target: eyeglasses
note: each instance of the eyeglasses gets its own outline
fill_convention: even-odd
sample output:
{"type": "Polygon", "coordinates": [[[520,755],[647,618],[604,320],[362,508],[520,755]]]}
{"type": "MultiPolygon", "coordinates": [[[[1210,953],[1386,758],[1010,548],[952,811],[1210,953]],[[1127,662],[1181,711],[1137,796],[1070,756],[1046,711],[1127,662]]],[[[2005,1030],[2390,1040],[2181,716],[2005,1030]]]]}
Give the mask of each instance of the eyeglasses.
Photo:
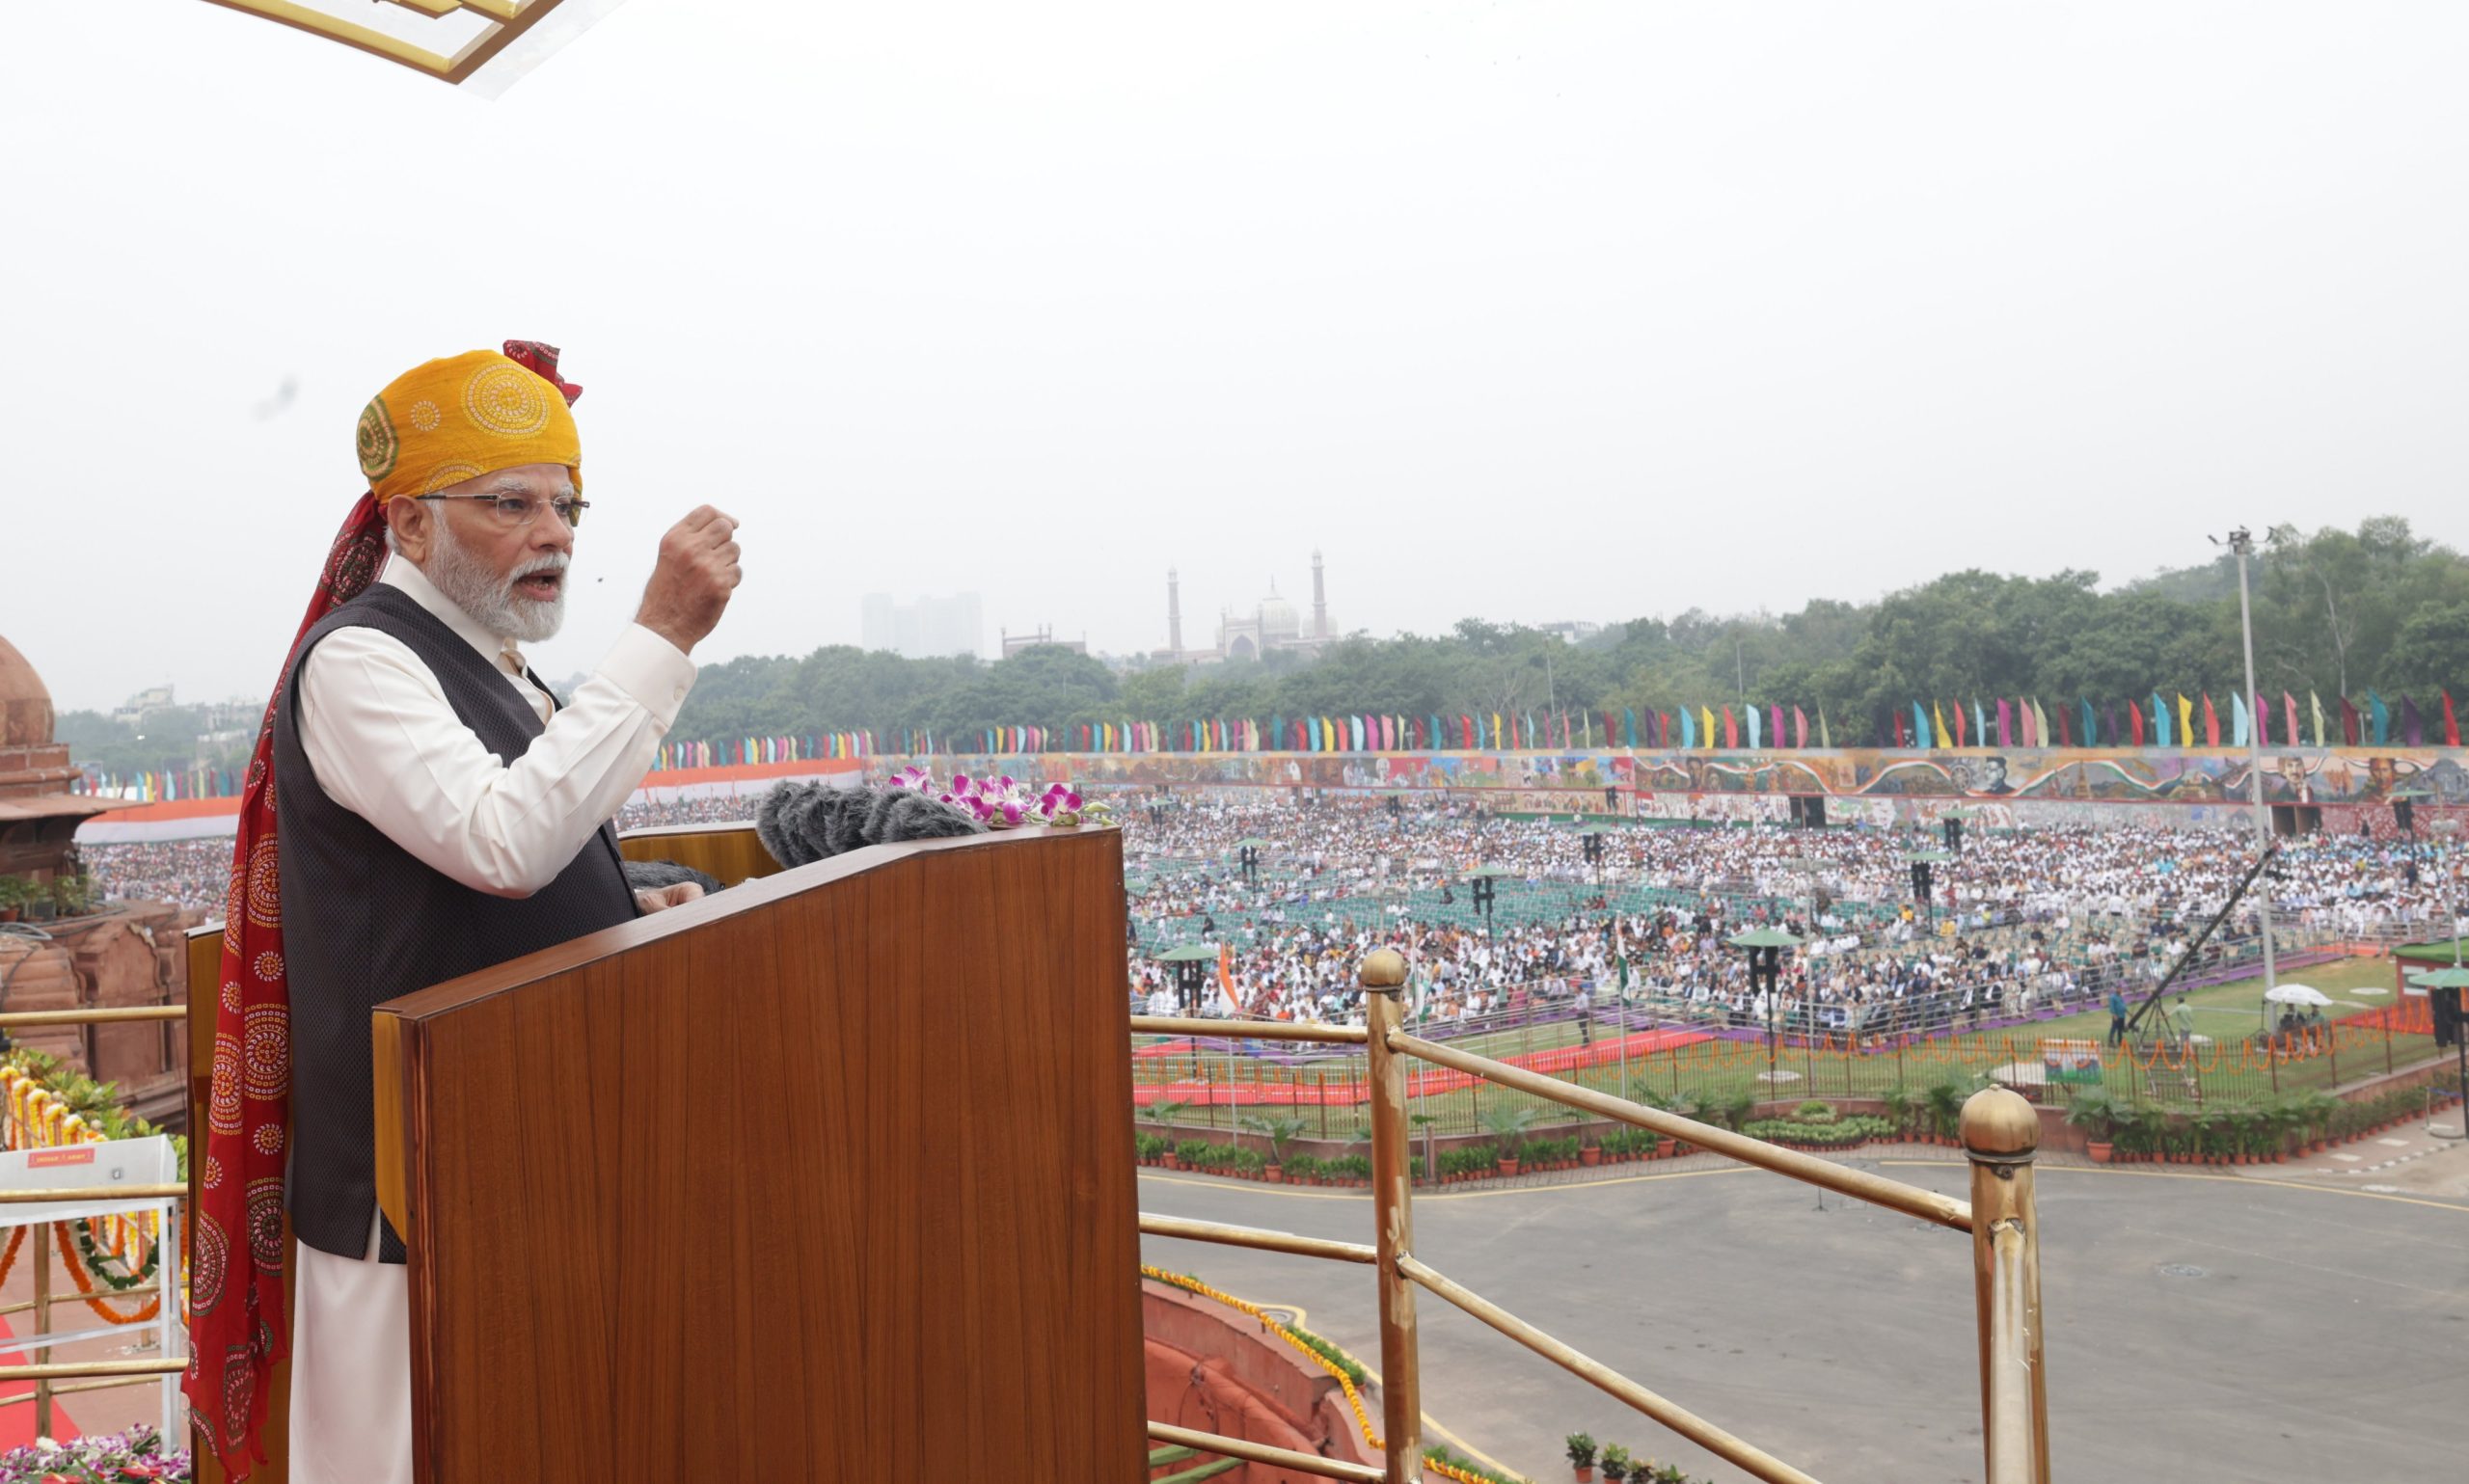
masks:
{"type": "MultiPolygon", "coordinates": [[[[413,498],[422,500],[467,500],[479,502],[487,508],[495,523],[502,529],[516,529],[529,526],[538,519],[544,501],[524,496],[475,494],[468,495],[431,494],[413,498]]],[[[560,496],[545,502],[570,528],[577,527],[589,502],[578,497],[560,496]]]]}

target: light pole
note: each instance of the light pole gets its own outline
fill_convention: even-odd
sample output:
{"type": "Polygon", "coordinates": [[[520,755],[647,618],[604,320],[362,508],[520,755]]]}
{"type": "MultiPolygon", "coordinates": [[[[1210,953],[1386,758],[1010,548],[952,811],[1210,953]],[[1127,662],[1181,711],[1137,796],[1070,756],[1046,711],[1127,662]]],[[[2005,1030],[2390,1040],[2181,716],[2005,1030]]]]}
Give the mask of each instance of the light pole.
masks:
{"type": "MultiPolygon", "coordinates": [[[[2238,574],[2246,699],[2245,704],[2252,708],[2256,695],[2248,563],[2254,546],[2251,532],[2242,526],[2230,532],[2226,542],[2235,555],[2238,574]]],[[[2250,759],[2250,790],[2259,850],[2269,850],[2270,821],[2264,795],[2261,728],[2251,715],[2248,736],[2250,759]]],[[[2276,986],[2276,964],[2271,917],[2272,873],[2267,866],[2263,878],[2259,909],[2266,995],[2276,986]]]]}
{"type": "Polygon", "coordinates": [[[1777,1082],[1777,1012],[1779,1008],[1780,950],[1799,947],[1802,939],[1777,927],[1741,933],[1727,940],[1727,945],[1746,952],[1751,993],[1756,994],[1762,986],[1765,994],[1765,1014],[1770,1066],[1766,1080],[1770,1093],[1777,1082]]]}
{"type": "Polygon", "coordinates": [[[2454,859],[2456,843],[2462,827],[2458,820],[2439,819],[2430,825],[2430,830],[2442,840],[2442,850],[2437,868],[2445,875],[2441,895],[2447,918],[2447,934],[2452,940],[2455,969],[2462,969],[2462,947],[2459,930],[2459,907],[2454,891],[2456,869],[2454,859]]]}
{"type": "MultiPolygon", "coordinates": [[[[1818,875],[1822,862],[1806,855],[1796,855],[1784,859],[1782,865],[1805,876],[1808,888],[1808,904],[1804,925],[1805,942],[1818,943],[1825,937],[1817,923],[1818,875]]],[[[1815,1025],[1814,998],[1816,990],[1813,964],[1804,960],[1803,966],[1804,976],[1803,1001],[1804,1032],[1813,1034],[1815,1025]]],[[[1851,1012],[1850,1007],[1846,1006],[1847,1028],[1851,1012]]]]}
{"type": "MultiPolygon", "coordinates": [[[[1908,853],[1905,858],[1911,869],[1913,890],[1922,908],[1923,937],[1933,939],[1937,936],[1934,926],[1934,883],[1932,867],[1939,864],[1951,864],[1955,858],[1942,850],[1924,850],[1908,853]]],[[[1960,904],[1950,910],[1959,918],[1960,904]]]]}

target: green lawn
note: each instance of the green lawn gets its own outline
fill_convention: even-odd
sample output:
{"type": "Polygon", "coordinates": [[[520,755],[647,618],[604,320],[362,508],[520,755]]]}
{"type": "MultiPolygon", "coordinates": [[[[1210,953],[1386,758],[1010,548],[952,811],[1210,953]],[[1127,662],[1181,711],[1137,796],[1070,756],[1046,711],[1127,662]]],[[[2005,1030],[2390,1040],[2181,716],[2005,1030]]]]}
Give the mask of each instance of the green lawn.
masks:
{"type": "MultiPolygon", "coordinates": [[[[2394,968],[2390,959],[2353,958],[2280,973],[2280,982],[2302,984],[2320,989],[2336,1002],[2323,1012],[2334,1019],[2394,1004],[2394,968]],[[2353,990],[2375,988],[2388,991],[2382,995],[2350,997],[2353,990]]],[[[2195,1009],[2195,1034],[2221,1039],[2237,1039],[2260,1028],[2265,980],[2258,976],[2188,992],[2185,996],[2195,1009]]],[[[2099,1010],[2042,1023],[2033,1032],[2042,1037],[2104,1039],[2109,1025],[2106,1010],[2099,1010]]],[[[2153,1031],[2155,1018],[2173,1009],[2181,996],[2173,988],[2162,1005],[2144,1016],[2143,1029],[2153,1031]]],[[[2130,997],[2130,1010],[2141,1003],[2141,995],[2130,997]]]]}
{"type": "MultiPolygon", "coordinates": [[[[1898,1085],[1915,1093],[1934,1083],[2019,1062],[2037,1062],[2041,1039],[2104,1039],[2108,1014],[2098,1011],[2015,1029],[1939,1039],[1922,1047],[1848,1056],[1783,1046],[1775,1053],[1773,1081],[1759,1046],[1739,1041],[1634,1058],[1627,1064],[1590,1068],[1568,1079],[1615,1095],[1695,1101],[1702,1107],[1746,1093],[1759,1101],[1880,1096],[1898,1085]]],[[[2218,1059],[2190,1077],[2111,1066],[2114,1094],[2173,1107],[2258,1103],[2277,1093],[2334,1085],[2423,1060],[2433,1047],[2427,1036],[2397,1035],[2325,1056],[2275,1063],[2240,1058],[2236,1047],[2258,1024],[2264,982],[2260,976],[2190,992],[2198,1033],[2219,1043],[2218,1059]]],[[[1416,1098],[1413,1112],[1432,1118],[1443,1136],[1480,1132],[1483,1112],[1505,1106],[1535,1107],[1538,1131],[1574,1116],[1557,1103],[1484,1084],[1416,1098]]],[[[2393,986],[2391,959],[2355,958],[2291,971],[2282,981],[2308,984],[2335,999],[2325,1013],[2335,1019],[2394,1004],[2395,995],[2352,997],[2355,990],[2393,986]]],[[[1574,1022],[1470,1036],[1450,1043],[1496,1060],[1577,1042],[1574,1022]]],[[[1362,1105],[1251,1110],[1301,1118],[1308,1137],[1349,1138],[1365,1127],[1362,1105]]],[[[1244,1109],[1193,1106],[1179,1120],[1188,1125],[1230,1127],[1244,1109]]],[[[1315,1062],[1332,1085],[1362,1073],[1360,1056],[1315,1062]]],[[[1208,1057],[1212,1081],[1248,1080],[1247,1059],[1208,1057]]],[[[1615,1035],[1616,1026],[1597,1016],[1597,1039],[1615,1035]]]]}

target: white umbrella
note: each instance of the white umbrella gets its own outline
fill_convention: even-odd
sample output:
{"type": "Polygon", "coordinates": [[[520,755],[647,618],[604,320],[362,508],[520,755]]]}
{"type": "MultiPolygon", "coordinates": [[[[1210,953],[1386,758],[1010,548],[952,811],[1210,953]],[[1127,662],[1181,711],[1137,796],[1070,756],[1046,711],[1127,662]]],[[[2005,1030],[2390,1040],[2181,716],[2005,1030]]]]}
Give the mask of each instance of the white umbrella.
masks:
{"type": "Polygon", "coordinates": [[[2281,984],[2267,991],[2265,997],[2267,1002],[2315,1006],[2329,1006],[2334,1003],[2332,999],[2320,991],[2301,984],[2281,984]]]}

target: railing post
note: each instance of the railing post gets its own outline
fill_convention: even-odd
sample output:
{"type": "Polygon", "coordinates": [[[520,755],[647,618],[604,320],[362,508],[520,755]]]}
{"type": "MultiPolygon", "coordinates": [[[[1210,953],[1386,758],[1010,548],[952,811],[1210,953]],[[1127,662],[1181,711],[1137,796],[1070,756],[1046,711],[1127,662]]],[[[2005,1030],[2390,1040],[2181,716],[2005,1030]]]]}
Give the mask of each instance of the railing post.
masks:
{"type": "Polygon", "coordinates": [[[1366,1020],[1370,1088],[1383,1413],[1387,1484],[1418,1484],[1423,1479],[1419,1363],[1414,1284],[1397,1267],[1397,1259],[1412,1250],[1411,1158],[1406,1058],[1393,1054],[1388,1039],[1401,1021],[1398,994],[1407,978],[1404,958],[1393,950],[1379,950],[1366,957],[1359,971],[1366,1020]]]}
{"type": "MultiPolygon", "coordinates": [[[[28,1228],[29,1239],[36,1250],[33,1282],[33,1309],[37,1334],[51,1333],[51,1265],[52,1228],[49,1223],[38,1223],[28,1228]]],[[[48,1378],[35,1382],[33,1423],[37,1437],[53,1437],[53,1384],[48,1378]]],[[[49,1364],[53,1359],[50,1345],[37,1346],[32,1361],[37,1364],[49,1364]]],[[[172,1287],[172,1275],[165,1275],[165,1288],[172,1287]]]]}
{"type": "Polygon", "coordinates": [[[2037,1222],[2033,1163],[2040,1133],[2039,1114],[2021,1095],[2002,1087],[1974,1093],[1964,1106],[1959,1126],[1971,1168],[1970,1187],[1987,1484],[2048,1484],[2049,1471],[2037,1222]]]}

